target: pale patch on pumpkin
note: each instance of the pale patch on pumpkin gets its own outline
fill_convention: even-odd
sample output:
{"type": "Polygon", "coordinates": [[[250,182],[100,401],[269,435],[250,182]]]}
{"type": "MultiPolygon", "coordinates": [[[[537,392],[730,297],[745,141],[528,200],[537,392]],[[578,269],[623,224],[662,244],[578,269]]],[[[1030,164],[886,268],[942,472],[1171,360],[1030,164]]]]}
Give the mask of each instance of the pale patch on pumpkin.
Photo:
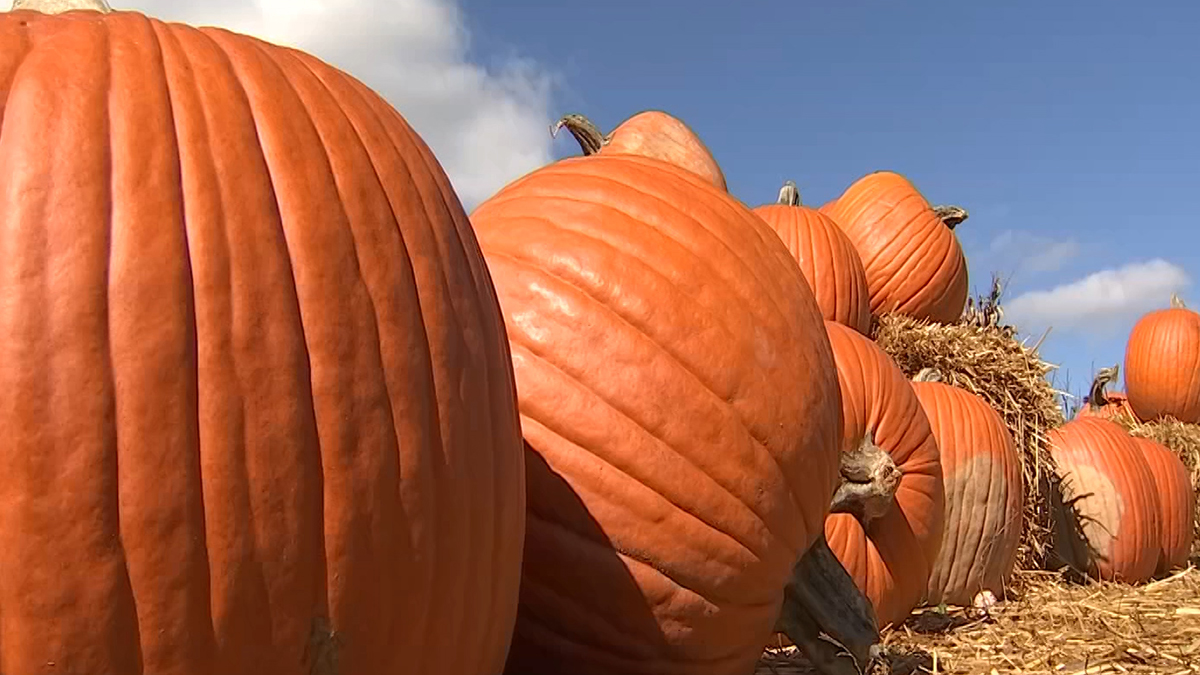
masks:
{"type": "Polygon", "coordinates": [[[1061,548],[1057,546],[1060,556],[1081,571],[1092,569],[1101,561],[1111,560],[1117,535],[1126,509],[1122,496],[1105,472],[1088,464],[1074,463],[1068,467],[1063,467],[1063,480],[1064,502],[1070,507],[1060,510],[1060,518],[1074,518],[1085,542],[1060,539],[1061,548]]]}

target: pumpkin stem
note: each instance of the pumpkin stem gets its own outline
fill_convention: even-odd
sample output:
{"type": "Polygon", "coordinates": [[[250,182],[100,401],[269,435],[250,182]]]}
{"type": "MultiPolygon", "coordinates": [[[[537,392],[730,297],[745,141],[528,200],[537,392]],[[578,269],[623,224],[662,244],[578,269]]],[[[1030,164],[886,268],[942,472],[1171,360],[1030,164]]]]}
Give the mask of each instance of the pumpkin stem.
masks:
{"type": "Polygon", "coordinates": [[[954,230],[956,226],[968,219],[969,214],[964,208],[952,205],[941,205],[932,207],[937,215],[950,230],[954,230]]]}
{"type": "Polygon", "coordinates": [[[36,11],[45,14],[57,14],[75,10],[83,10],[96,11],[102,13],[111,13],[112,9],[105,0],[13,0],[11,11],[24,10],[36,11]]]}
{"type": "Polygon", "coordinates": [[[1186,306],[1182,299],[1179,297],[1177,293],[1172,293],[1170,299],[1170,308],[1186,308],[1186,306]]]}
{"type": "Polygon", "coordinates": [[[868,433],[856,449],[842,453],[840,469],[842,482],[834,493],[830,513],[851,513],[865,526],[884,515],[892,508],[893,498],[898,488],[902,474],[889,453],[876,445],[872,433],[868,433]]]}
{"type": "Polygon", "coordinates": [[[609,142],[610,137],[603,134],[595,124],[582,114],[573,113],[562,116],[551,128],[551,136],[555,138],[561,129],[566,128],[578,142],[585,156],[593,155],[609,142]]]}
{"type": "Polygon", "coordinates": [[[913,382],[942,382],[944,378],[942,374],[937,368],[927,367],[921,369],[913,378],[913,382]]]}
{"type": "Polygon", "coordinates": [[[877,621],[872,605],[830,549],[823,532],[795,566],[786,590],[782,609],[776,628],[798,646],[817,670],[826,675],[859,675],[870,670],[871,664],[882,656],[877,621]]]}
{"type": "Polygon", "coordinates": [[[1108,404],[1108,400],[1105,391],[1106,386],[1110,383],[1116,381],[1119,373],[1119,364],[1113,365],[1115,366],[1102,368],[1098,371],[1091,385],[1088,397],[1088,406],[1093,409],[1100,408],[1108,404]]]}
{"type": "Polygon", "coordinates": [[[801,206],[801,197],[798,189],[794,181],[786,180],[778,195],[777,204],[791,206],[801,206]]]}

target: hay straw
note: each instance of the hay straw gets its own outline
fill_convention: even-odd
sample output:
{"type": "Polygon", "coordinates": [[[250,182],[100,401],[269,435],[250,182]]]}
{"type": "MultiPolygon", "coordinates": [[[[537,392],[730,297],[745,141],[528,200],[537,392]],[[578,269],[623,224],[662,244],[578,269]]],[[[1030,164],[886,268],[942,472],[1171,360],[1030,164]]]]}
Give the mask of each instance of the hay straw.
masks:
{"type": "MultiPolygon", "coordinates": [[[[972,609],[927,610],[913,615],[905,624],[884,634],[883,643],[889,660],[876,671],[896,673],[1055,673],[1062,675],[1113,673],[1200,673],[1200,571],[1191,567],[1164,579],[1140,587],[1108,583],[1074,584],[1051,572],[1020,572],[1017,576],[1017,599],[994,606],[985,613],[972,609]]],[[[794,648],[768,648],[754,675],[800,675],[815,672],[794,648]]]]}
{"type": "Polygon", "coordinates": [[[1026,497],[1023,533],[1017,563],[1018,569],[1041,569],[1049,551],[1053,524],[1050,495],[1055,486],[1053,466],[1045,433],[1064,422],[1057,395],[1045,375],[1055,367],[1040,359],[1036,347],[1017,340],[1011,327],[998,325],[998,321],[968,314],[968,318],[957,324],[930,324],[899,315],[879,316],[875,334],[876,341],[910,378],[926,367],[939,369],[944,381],[979,395],[1001,415],[1021,452],[1026,497]]]}
{"type": "MultiPolygon", "coordinates": [[[[1191,473],[1193,489],[1200,495],[1200,425],[1183,423],[1171,417],[1167,417],[1162,420],[1144,423],[1133,419],[1126,414],[1119,414],[1112,419],[1128,430],[1132,435],[1152,439],[1162,444],[1177,454],[1191,473]]],[[[1200,507],[1194,515],[1194,533],[1192,553],[1193,558],[1200,560],[1200,507]]]]}

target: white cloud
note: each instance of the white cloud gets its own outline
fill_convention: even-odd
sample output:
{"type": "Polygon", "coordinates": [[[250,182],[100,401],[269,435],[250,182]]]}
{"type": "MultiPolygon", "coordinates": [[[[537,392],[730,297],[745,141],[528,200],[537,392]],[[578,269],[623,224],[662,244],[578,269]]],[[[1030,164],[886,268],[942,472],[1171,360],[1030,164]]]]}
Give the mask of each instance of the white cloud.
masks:
{"type": "Polygon", "coordinates": [[[511,180],[551,160],[550,111],[553,76],[535,63],[513,58],[491,70],[469,61],[469,38],[457,0],[209,0],[203,3],[184,0],[109,0],[117,9],[134,9],[164,20],[181,21],[196,25],[215,25],[304,50],[359,78],[387,99],[432,148],[468,210],[511,180]]]}
{"type": "Polygon", "coordinates": [[[1059,240],[1026,231],[1009,229],[1002,232],[991,241],[988,252],[997,258],[1016,260],[1016,268],[1022,272],[1037,273],[1052,272],[1060,269],[1068,262],[1079,255],[1082,246],[1074,239],[1059,240]]]}
{"type": "Polygon", "coordinates": [[[1167,306],[1171,293],[1180,291],[1190,285],[1191,279],[1185,270],[1163,259],[1155,259],[1145,262],[1131,263],[1118,268],[1099,271],[1077,280],[1048,290],[1026,292],[1005,304],[1005,319],[1025,331],[1030,333],[1052,325],[1056,330],[1089,330],[1103,332],[1123,327],[1140,315],[1155,308],[1167,306]]]}

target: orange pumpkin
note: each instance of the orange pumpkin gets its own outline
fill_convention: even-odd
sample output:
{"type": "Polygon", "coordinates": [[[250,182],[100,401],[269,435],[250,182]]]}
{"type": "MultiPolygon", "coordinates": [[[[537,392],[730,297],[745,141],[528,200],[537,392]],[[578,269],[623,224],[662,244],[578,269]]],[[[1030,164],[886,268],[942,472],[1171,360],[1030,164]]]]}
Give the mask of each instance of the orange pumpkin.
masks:
{"type": "Polygon", "coordinates": [[[861,178],[850,186],[826,212],[846,233],[858,251],[866,273],[872,313],[895,312],[936,322],[949,323],[959,319],[966,304],[968,289],[968,272],[966,260],[952,228],[967,218],[967,212],[959,207],[933,207],[905,177],[891,171],[880,171],[861,178]]]}
{"type": "Polygon", "coordinates": [[[1048,433],[1051,455],[1056,464],[1066,506],[1057,513],[1055,550],[1060,558],[1077,569],[1096,578],[1134,583],[1149,579],[1156,571],[1162,545],[1161,511],[1153,475],[1142,452],[1129,434],[1112,421],[1096,417],[1086,417],[1073,420],[1048,433]]]}
{"type": "Polygon", "coordinates": [[[842,231],[829,217],[816,210],[801,205],[799,193],[793,182],[788,181],[781,190],[777,204],[765,205],[753,209],[781,238],[796,261],[813,291],[825,319],[835,321],[851,327],[866,335],[870,333],[872,317],[870,310],[865,273],[856,250],[842,231]]]}
{"type": "Polygon", "coordinates": [[[944,525],[944,487],[938,447],[928,419],[909,380],[887,354],[872,341],[848,327],[826,321],[840,383],[844,425],[842,434],[843,452],[858,452],[867,445],[885,450],[901,473],[892,494],[874,495],[861,507],[830,515],[826,522],[826,535],[830,547],[875,608],[879,626],[901,622],[922,599],[941,543],[944,525]]]}
{"type": "Polygon", "coordinates": [[[165,23],[135,12],[0,13],[0,223],[0,384],[8,394],[0,411],[0,671],[7,673],[205,673],[273,675],[331,672],[374,674],[492,675],[504,665],[516,613],[524,526],[524,470],[513,377],[498,301],[465,213],[435,157],[397,112],[362,83],[309,55],[223,30],[165,23]]]}
{"type": "Polygon", "coordinates": [[[1109,419],[1121,415],[1125,416],[1132,420],[1137,420],[1136,416],[1129,405],[1127,397],[1121,392],[1105,392],[1106,386],[1117,379],[1119,371],[1119,365],[1103,368],[1098,371],[1091,386],[1089,394],[1084,400],[1083,404],[1076,413],[1076,417],[1098,417],[1109,419]]]}
{"type": "Polygon", "coordinates": [[[632,155],[602,155],[558,161],[509,184],[471,214],[506,317],[527,448],[528,522],[520,610],[508,673],[749,673],[774,627],[793,566],[818,535],[837,479],[841,420],[837,380],[818,307],[798,268],[776,236],[741,203],[696,175],[659,160],[632,155]]]}
{"type": "Polygon", "coordinates": [[[1130,406],[1140,420],[1150,421],[1169,416],[1186,423],[1200,423],[1200,353],[1200,314],[1187,308],[1177,296],[1172,296],[1171,307],[1146,314],[1135,324],[1128,339],[1125,357],[1126,389],[1130,406]]]}
{"type": "Polygon", "coordinates": [[[1001,598],[1015,565],[1018,544],[1022,533],[1023,479],[1020,461],[1012,436],[997,412],[980,397],[963,389],[932,380],[928,371],[922,371],[912,385],[928,418],[939,448],[945,494],[945,528],[941,546],[928,583],[926,600],[932,604],[970,605],[978,592],[988,590],[1001,598]]]}
{"type": "Polygon", "coordinates": [[[567,114],[556,123],[553,133],[565,127],[578,141],[585,156],[597,154],[630,154],[662,160],[694,173],[721,190],[727,190],[726,180],[720,167],[702,140],[681,120],[665,112],[652,110],[638,113],[623,122],[607,135],[603,134],[595,124],[581,114],[567,114]]]}
{"type": "Polygon", "coordinates": [[[1161,508],[1162,526],[1161,537],[1162,549],[1157,572],[1164,573],[1187,564],[1191,550],[1193,535],[1193,522],[1196,505],[1196,497],[1189,472],[1179,457],[1164,445],[1148,438],[1134,437],[1134,441],[1142,452],[1152,475],[1161,508]]]}

